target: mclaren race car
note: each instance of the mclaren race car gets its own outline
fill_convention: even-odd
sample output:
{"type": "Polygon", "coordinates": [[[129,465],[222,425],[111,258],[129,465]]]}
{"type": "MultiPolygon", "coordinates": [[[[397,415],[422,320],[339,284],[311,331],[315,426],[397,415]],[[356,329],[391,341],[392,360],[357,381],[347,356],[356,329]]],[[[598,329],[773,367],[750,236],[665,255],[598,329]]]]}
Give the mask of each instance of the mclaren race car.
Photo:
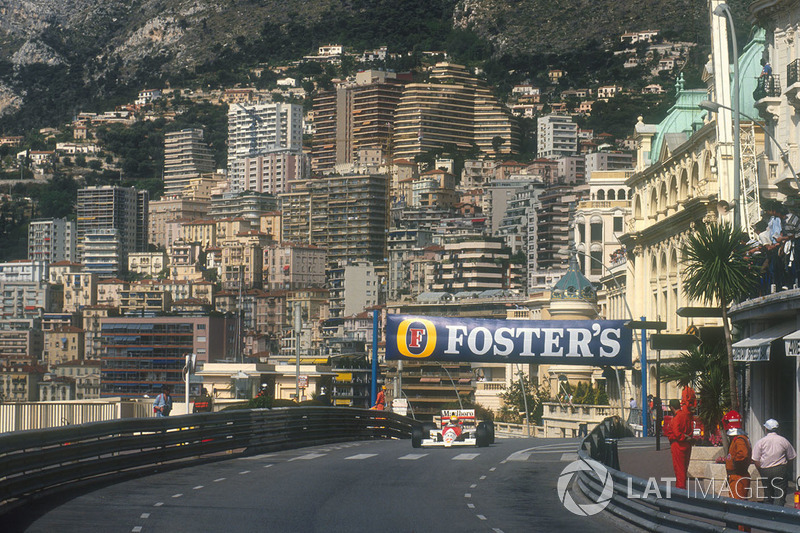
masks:
{"type": "Polygon", "coordinates": [[[412,446],[416,448],[427,446],[439,446],[443,447],[460,446],[472,446],[485,447],[490,445],[494,440],[493,424],[489,422],[477,422],[474,410],[443,410],[440,416],[434,417],[433,424],[425,424],[421,427],[417,427],[412,430],[412,446]]]}

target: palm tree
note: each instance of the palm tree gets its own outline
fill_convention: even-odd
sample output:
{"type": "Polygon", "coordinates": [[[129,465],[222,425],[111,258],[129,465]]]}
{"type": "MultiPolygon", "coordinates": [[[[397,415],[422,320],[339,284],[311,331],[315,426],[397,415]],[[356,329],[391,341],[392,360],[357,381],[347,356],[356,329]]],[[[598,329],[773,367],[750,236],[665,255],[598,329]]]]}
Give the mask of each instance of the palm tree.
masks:
{"type": "Polygon", "coordinates": [[[739,404],[736,385],[732,343],[728,312],[730,304],[746,295],[758,283],[759,275],[758,268],[746,257],[748,236],[742,229],[734,228],[726,222],[698,225],[695,231],[689,234],[682,248],[682,260],[684,264],[683,279],[684,290],[689,298],[702,301],[706,304],[720,306],[728,360],[728,373],[731,407],[739,411],[739,404]]]}
{"type": "Polygon", "coordinates": [[[683,353],[677,361],[662,366],[660,378],[661,382],[675,382],[682,387],[690,386],[697,391],[699,402],[699,417],[707,430],[706,436],[713,435],[722,422],[725,407],[729,405],[729,380],[726,370],[726,356],[721,344],[713,347],[705,347],[693,348],[683,353]]]}

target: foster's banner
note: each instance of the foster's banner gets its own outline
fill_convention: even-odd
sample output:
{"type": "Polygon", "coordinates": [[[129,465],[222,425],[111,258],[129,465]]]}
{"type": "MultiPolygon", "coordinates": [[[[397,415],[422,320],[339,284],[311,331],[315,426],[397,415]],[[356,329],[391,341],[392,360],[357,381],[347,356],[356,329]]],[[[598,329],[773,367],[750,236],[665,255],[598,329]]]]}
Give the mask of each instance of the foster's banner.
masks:
{"type": "Polygon", "coordinates": [[[387,316],[386,339],[386,360],[420,360],[507,363],[534,363],[603,366],[632,366],[632,330],[625,327],[622,320],[531,321],[509,320],[471,319],[449,317],[433,317],[391,314],[387,316]]]}

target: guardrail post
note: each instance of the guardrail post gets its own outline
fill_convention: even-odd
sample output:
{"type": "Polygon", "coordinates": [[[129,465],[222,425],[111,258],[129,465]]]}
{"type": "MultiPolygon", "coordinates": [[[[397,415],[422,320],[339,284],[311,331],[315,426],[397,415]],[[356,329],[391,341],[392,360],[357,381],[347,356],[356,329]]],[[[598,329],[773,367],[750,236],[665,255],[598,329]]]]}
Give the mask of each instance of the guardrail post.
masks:
{"type": "Polygon", "coordinates": [[[616,470],[620,470],[618,452],[618,439],[612,438],[605,438],[605,450],[603,460],[603,464],[616,470]]]}

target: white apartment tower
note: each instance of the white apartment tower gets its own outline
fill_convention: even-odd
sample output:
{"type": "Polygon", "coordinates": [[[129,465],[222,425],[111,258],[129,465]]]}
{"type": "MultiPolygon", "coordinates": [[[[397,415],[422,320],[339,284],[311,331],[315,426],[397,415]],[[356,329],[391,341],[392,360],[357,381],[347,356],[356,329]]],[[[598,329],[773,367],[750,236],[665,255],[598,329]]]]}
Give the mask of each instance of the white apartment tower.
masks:
{"type": "Polygon", "coordinates": [[[274,184],[287,182],[294,178],[294,169],[302,166],[303,109],[301,105],[280,103],[261,103],[252,105],[234,104],[230,106],[228,114],[228,175],[232,193],[247,190],[276,193],[274,184]],[[288,153],[298,160],[290,166],[269,155],[278,153],[288,153]],[[284,175],[274,176],[279,170],[284,175]]]}
{"type": "Polygon", "coordinates": [[[578,126],[572,120],[571,116],[552,114],[538,118],[537,157],[541,158],[552,159],[578,154],[578,126]]]}
{"type": "Polygon", "coordinates": [[[76,260],[76,229],[75,222],[59,218],[34,220],[30,222],[28,233],[28,259],[52,263],[62,261],[68,261],[72,262],[76,260]]]}
{"type": "Polygon", "coordinates": [[[204,141],[204,133],[202,129],[186,129],[165,134],[164,187],[164,197],[179,196],[192,179],[198,178],[203,174],[213,173],[215,165],[212,152],[204,141]]]}

